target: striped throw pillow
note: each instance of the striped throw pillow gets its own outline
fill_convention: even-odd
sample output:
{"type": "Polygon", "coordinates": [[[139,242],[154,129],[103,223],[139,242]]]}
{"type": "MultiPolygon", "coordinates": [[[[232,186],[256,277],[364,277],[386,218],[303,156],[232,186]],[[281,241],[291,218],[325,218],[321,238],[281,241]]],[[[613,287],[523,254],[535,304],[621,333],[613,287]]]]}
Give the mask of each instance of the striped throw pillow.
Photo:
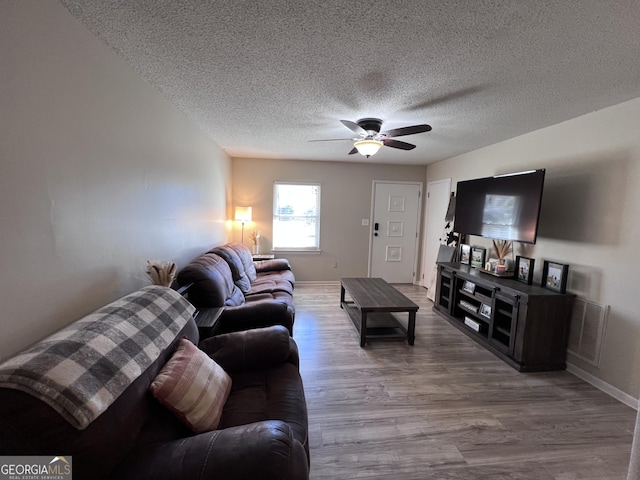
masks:
{"type": "Polygon", "coordinates": [[[151,384],[150,389],[155,398],[173,412],[190,428],[197,433],[215,430],[219,424],[223,407],[229,395],[231,387],[231,378],[219,365],[187,339],[182,338],[176,351],[171,358],[164,366],[151,384]]]}

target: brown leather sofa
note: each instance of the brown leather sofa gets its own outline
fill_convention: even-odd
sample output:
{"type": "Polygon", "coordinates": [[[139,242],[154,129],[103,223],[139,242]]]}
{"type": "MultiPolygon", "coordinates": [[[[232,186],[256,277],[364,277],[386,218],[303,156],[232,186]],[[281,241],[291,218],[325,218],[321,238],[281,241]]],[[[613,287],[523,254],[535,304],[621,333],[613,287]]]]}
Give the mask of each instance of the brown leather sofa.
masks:
{"type": "Polygon", "coordinates": [[[180,287],[189,286],[187,293],[190,302],[199,309],[220,307],[224,309],[212,334],[225,333],[275,325],[285,326],[292,336],[295,317],[295,307],[293,297],[295,278],[287,259],[276,259],[254,262],[249,248],[237,242],[233,242],[213,248],[195,259],[178,273],[176,281],[180,287]]]}
{"type": "Polygon", "coordinates": [[[231,269],[234,282],[246,297],[266,294],[288,301],[293,294],[295,279],[288,260],[283,258],[255,261],[248,247],[238,242],[231,242],[214,248],[208,252],[216,254],[225,260],[231,269]]]}
{"type": "MultiPolygon", "coordinates": [[[[81,430],[48,403],[10,383],[16,367],[5,362],[0,367],[0,455],[71,455],[74,479],[235,479],[307,479],[309,466],[306,406],[302,382],[299,372],[297,346],[284,327],[279,326],[221,335],[202,341],[199,346],[229,374],[232,380],[231,391],[223,407],[221,421],[216,430],[196,434],[179,421],[176,415],[158,402],[149,391],[150,384],[171,356],[181,338],[185,337],[198,345],[198,331],[192,317],[193,308],[175,290],[151,286],[111,304],[63,329],[55,335],[36,344],[34,351],[61,352],[60,361],[77,360],[77,352],[68,355],[64,350],[67,340],[59,340],[67,329],[94,332],[100,329],[100,335],[119,334],[131,315],[132,305],[141,304],[148,322],[155,322],[156,316],[166,321],[169,314],[184,303],[183,328],[174,328],[172,336],[161,335],[166,345],[149,358],[150,365],[129,383],[122,383],[123,392],[98,416],[81,430]],[[156,295],[161,299],[149,306],[148,297],[156,295]]],[[[123,336],[121,348],[130,354],[132,337],[123,336]]],[[[148,356],[160,344],[159,340],[143,349],[148,356]]],[[[148,333],[143,324],[140,331],[148,333]]],[[[108,373],[102,370],[98,373],[103,376],[108,373]]]]}

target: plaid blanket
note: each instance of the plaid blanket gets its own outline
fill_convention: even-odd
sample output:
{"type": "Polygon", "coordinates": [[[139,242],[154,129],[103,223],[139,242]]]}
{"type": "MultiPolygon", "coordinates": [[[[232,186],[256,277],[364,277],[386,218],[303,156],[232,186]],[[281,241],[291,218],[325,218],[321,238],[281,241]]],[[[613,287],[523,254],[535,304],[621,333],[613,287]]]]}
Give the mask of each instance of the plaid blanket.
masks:
{"type": "Polygon", "coordinates": [[[158,357],[162,350],[170,344],[192,316],[195,308],[178,293],[168,288],[152,285],[124,297],[69,325],[0,365],[0,387],[18,389],[39,398],[57,411],[77,429],[84,429],[113,403],[158,357]]]}

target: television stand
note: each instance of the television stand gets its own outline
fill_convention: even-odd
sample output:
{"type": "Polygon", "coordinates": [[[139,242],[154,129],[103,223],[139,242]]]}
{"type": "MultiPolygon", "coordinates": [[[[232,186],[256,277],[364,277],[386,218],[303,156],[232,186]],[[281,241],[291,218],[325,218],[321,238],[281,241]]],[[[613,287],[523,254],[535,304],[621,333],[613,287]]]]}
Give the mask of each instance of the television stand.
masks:
{"type": "Polygon", "coordinates": [[[566,353],[574,294],[560,294],[538,286],[528,285],[511,278],[503,278],[492,276],[468,265],[456,263],[438,263],[438,275],[434,311],[510,365],[520,371],[545,371],[566,369],[566,353]]]}

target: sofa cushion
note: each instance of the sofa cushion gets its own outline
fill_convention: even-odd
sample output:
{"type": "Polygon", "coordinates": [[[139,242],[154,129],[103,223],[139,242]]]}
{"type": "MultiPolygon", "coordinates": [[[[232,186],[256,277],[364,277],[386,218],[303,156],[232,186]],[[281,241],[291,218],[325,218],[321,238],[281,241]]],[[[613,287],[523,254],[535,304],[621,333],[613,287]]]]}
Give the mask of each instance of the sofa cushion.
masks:
{"type": "Polygon", "coordinates": [[[244,264],[234,249],[227,245],[221,245],[210,250],[211,253],[214,253],[224,259],[229,265],[232,275],[233,280],[237,287],[245,294],[251,290],[251,281],[246,273],[244,264]]]}
{"type": "Polygon", "coordinates": [[[243,293],[235,284],[228,263],[215,253],[209,252],[198,257],[180,271],[177,277],[178,283],[183,286],[192,283],[193,287],[189,289],[188,297],[192,304],[199,308],[229,306],[238,306],[243,304],[245,300],[243,293]]]}
{"type": "Polygon", "coordinates": [[[241,243],[237,242],[231,242],[226,245],[234,250],[242,262],[245,270],[245,274],[251,283],[255,281],[257,277],[257,273],[255,265],[253,259],[253,255],[250,249],[245,245],[241,243]]]}
{"type": "Polygon", "coordinates": [[[281,279],[276,276],[259,276],[252,284],[248,294],[253,295],[263,293],[267,293],[284,292],[293,297],[293,285],[289,281],[281,279]]]}
{"type": "Polygon", "coordinates": [[[200,433],[216,429],[220,421],[223,407],[229,395],[231,387],[231,378],[219,365],[187,339],[181,339],[176,351],[151,384],[150,389],[153,395],[163,404],[172,411],[188,426],[196,433],[200,433]]]}
{"type": "Polygon", "coordinates": [[[229,333],[215,336],[204,339],[199,343],[198,347],[207,354],[232,376],[236,372],[250,370],[270,368],[285,362],[293,363],[297,368],[299,364],[299,357],[297,345],[290,336],[288,331],[283,325],[272,326],[229,333]]]}
{"type": "Polygon", "coordinates": [[[297,368],[294,364],[286,362],[268,369],[237,372],[232,374],[233,384],[229,397],[224,407],[219,427],[221,429],[257,422],[276,419],[284,421],[291,426],[294,437],[308,450],[306,401],[302,382],[298,382],[299,373],[297,368]]]}
{"type": "Polygon", "coordinates": [[[265,278],[286,281],[290,283],[293,288],[295,284],[295,276],[291,270],[281,270],[279,271],[263,271],[258,272],[258,277],[256,281],[265,278]]]}

